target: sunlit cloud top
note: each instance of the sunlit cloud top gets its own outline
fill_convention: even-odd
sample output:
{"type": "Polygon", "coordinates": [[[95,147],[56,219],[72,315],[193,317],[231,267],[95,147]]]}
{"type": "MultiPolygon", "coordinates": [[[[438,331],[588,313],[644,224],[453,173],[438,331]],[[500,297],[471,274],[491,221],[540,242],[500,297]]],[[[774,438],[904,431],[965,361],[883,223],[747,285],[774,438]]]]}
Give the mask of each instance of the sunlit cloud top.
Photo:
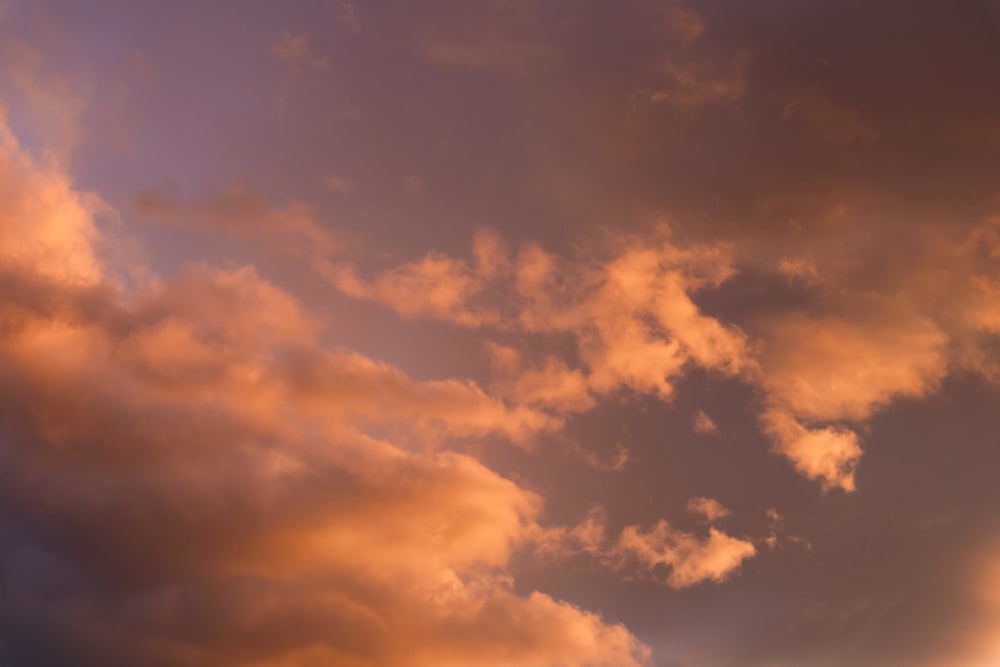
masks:
{"type": "Polygon", "coordinates": [[[908,2],[536,1],[123,2],[0,1],[0,652],[2,665],[470,667],[985,666],[1000,658],[997,411],[1000,375],[1000,4],[908,2]]]}

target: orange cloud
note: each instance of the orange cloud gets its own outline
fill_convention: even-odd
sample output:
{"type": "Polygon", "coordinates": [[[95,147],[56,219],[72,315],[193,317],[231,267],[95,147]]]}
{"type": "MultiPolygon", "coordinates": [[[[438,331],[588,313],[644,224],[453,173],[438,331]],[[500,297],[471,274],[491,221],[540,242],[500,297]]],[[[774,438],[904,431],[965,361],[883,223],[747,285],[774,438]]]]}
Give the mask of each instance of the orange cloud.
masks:
{"type": "Polygon", "coordinates": [[[666,521],[660,520],[647,531],[643,531],[637,526],[629,526],[624,529],[617,543],[617,554],[619,558],[631,560],[651,571],[660,566],[668,568],[666,583],[673,588],[683,588],[707,581],[722,582],[738,570],[743,561],[754,556],[757,551],[751,542],[732,537],[711,526],[707,539],[700,539],[695,535],[674,529],[666,521]]]}
{"type": "MultiPolygon", "coordinates": [[[[537,528],[533,539],[539,552],[559,557],[578,552],[589,555],[599,562],[630,575],[636,570],[659,578],[665,574],[664,583],[673,589],[685,589],[708,581],[721,582],[736,574],[744,561],[755,556],[757,552],[751,541],[733,537],[711,526],[705,538],[672,527],[667,521],[660,519],[646,532],[636,525],[625,526],[616,539],[608,540],[604,512],[596,506],[574,527],[537,528]]],[[[695,498],[688,503],[687,511],[704,516],[712,523],[729,515],[729,511],[713,499],[695,498]]]]}
{"type": "MultiPolygon", "coordinates": [[[[819,281],[816,258],[804,255],[772,265],[817,301],[811,313],[802,309],[781,311],[752,321],[753,339],[736,327],[701,312],[694,299],[698,291],[719,286],[734,273],[729,247],[701,245],[679,247],[671,242],[668,229],[660,228],[641,238],[617,239],[604,255],[566,259],[529,242],[512,257],[495,232],[481,231],[475,238],[472,262],[434,252],[421,259],[389,270],[368,282],[340,266],[333,282],[345,293],[378,301],[407,316],[429,316],[489,332],[505,343],[493,345],[495,390],[514,404],[523,404],[559,417],[591,409],[604,398],[622,389],[670,400],[676,383],[692,367],[755,383],[763,392],[762,425],[779,452],[802,474],[828,488],[854,489],[854,470],[863,454],[857,434],[839,423],[862,422],[896,399],[929,397],[953,368],[969,368],[987,377],[1000,376],[989,356],[986,338],[996,329],[992,296],[998,291],[986,272],[952,269],[946,287],[914,280],[884,298],[871,295],[840,265],[831,264],[830,275],[819,281]],[[538,341],[572,341],[573,352],[538,355],[538,341]],[[963,295],[958,299],[942,296],[949,285],[963,295]]],[[[960,266],[992,242],[987,225],[965,244],[944,244],[937,261],[960,266]]],[[[695,417],[699,433],[713,432],[710,420],[695,417]]]]}
{"type": "Polygon", "coordinates": [[[743,332],[702,314],[690,296],[700,288],[718,285],[732,273],[723,249],[710,247],[681,249],[669,243],[669,231],[662,227],[652,239],[626,239],[618,243],[617,254],[605,260],[575,262],[552,255],[533,243],[523,247],[513,262],[495,233],[484,231],[477,234],[474,246],[475,264],[436,253],[383,273],[368,283],[346,267],[333,274],[333,283],[348,295],[376,300],[406,316],[427,315],[475,328],[488,327],[500,332],[575,338],[581,367],[553,358],[544,361],[541,369],[526,367],[522,378],[507,385],[521,390],[513,399],[546,403],[562,409],[583,410],[592,405],[591,394],[604,395],[623,388],[667,398],[673,393],[673,382],[692,364],[729,376],[740,375],[755,364],[743,332]]]}
{"type": "Polygon", "coordinates": [[[440,318],[471,326],[477,326],[486,321],[496,321],[497,315],[485,310],[470,310],[467,303],[483,290],[482,279],[465,263],[437,253],[432,253],[419,261],[401,266],[381,276],[371,285],[364,284],[347,268],[333,274],[335,283],[340,289],[351,296],[371,299],[388,304],[404,316],[430,314],[440,318]]]}
{"type": "Polygon", "coordinates": [[[0,162],[0,203],[3,207],[5,219],[0,228],[0,261],[7,270],[22,273],[35,273],[41,278],[64,284],[84,286],[94,284],[101,279],[101,270],[94,246],[97,234],[92,218],[100,203],[96,198],[79,195],[71,191],[68,179],[52,166],[37,166],[30,156],[20,151],[12,134],[0,117],[0,151],[4,159],[0,162]]]}
{"type": "Polygon", "coordinates": [[[587,378],[580,370],[571,368],[562,360],[555,357],[547,357],[541,367],[522,368],[520,351],[514,348],[491,343],[488,349],[493,358],[493,367],[497,380],[494,386],[500,393],[525,404],[546,407],[558,413],[582,412],[593,408],[596,402],[588,386],[587,378]]]}
{"type": "Polygon", "coordinates": [[[698,497],[690,499],[686,506],[689,513],[703,517],[706,521],[713,522],[728,516],[732,513],[716,500],[711,498],[698,497]]]}
{"type": "Polygon", "coordinates": [[[812,420],[865,419],[877,409],[899,397],[923,397],[934,391],[947,370],[946,344],[949,338],[931,320],[917,316],[905,318],[902,313],[892,319],[850,319],[838,317],[811,318],[798,314],[776,317],[767,327],[766,344],[762,356],[762,383],[772,402],[799,417],[812,420]]]}
{"type": "Polygon", "coordinates": [[[776,450],[785,455],[805,477],[820,481],[824,489],[837,488],[850,492],[855,490],[854,472],[862,453],[856,434],[848,429],[829,427],[811,429],[804,426],[791,416],[779,411],[767,411],[761,418],[765,430],[774,440],[776,450]]]}
{"type": "Polygon", "coordinates": [[[43,614],[52,630],[69,642],[83,642],[108,664],[235,665],[307,665],[317,661],[348,665],[598,665],[604,667],[639,667],[650,653],[626,628],[540,593],[516,594],[506,571],[511,553],[537,535],[541,499],[470,457],[426,442],[497,434],[519,439],[558,423],[546,414],[494,398],[474,384],[457,380],[418,382],[391,366],[349,352],[328,350],[318,343],[318,325],[291,297],[247,268],[225,271],[193,266],[172,282],[150,281],[124,291],[95,249],[102,241],[92,221],[93,200],[74,191],[62,173],[33,164],[5,130],[0,145],[0,297],[4,302],[0,342],[2,416],[5,501],[10,510],[31,517],[32,542],[90,578],[97,594],[82,595],[67,607],[61,598],[34,594],[19,600],[17,620],[43,614]]]}

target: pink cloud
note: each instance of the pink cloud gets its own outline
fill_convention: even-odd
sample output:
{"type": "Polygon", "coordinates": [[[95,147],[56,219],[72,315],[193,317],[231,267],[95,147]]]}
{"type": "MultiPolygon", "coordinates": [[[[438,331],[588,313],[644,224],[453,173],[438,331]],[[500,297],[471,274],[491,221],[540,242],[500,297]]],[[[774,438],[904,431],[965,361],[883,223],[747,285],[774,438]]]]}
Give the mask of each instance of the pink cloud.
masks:
{"type": "Polygon", "coordinates": [[[120,664],[237,665],[252,659],[276,664],[459,665],[485,661],[498,665],[594,664],[604,667],[635,667],[647,663],[648,651],[626,628],[541,593],[516,594],[506,571],[512,552],[537,535],[541,499],[470,456],[426,443],[504,433],[515,440],[552,426],[551,417],[496,399],[469,381],[416,381],[391,365],[319,344],[318,324],[292,297],[247,267],[226,271],[194,266],[172,281],[149,280],[125,291],[94,248],[103,241],[92,220],[93,199],[74,191],[63,173],[34,164],[5,132],[0,147],[0,239],[0,295],[6,303],[0,336],[5,428],[20,435],[4,449],[8,501],[56,539],[63,557],[99,582],[117,581],[124,607],[83,599],[69,608],[32,598],[19,607],[26,613],[49,613],[52,626],[100,646],[120,664]],[[387,429],[405,437],[396,443],[382,436],[387,429]]]}

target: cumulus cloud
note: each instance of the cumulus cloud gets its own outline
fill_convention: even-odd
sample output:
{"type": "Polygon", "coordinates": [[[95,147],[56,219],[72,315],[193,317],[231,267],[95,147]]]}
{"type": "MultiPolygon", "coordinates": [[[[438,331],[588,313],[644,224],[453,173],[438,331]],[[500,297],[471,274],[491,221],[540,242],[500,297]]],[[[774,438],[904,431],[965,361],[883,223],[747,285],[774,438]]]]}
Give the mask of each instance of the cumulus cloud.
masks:
{"type": "Polygon", "coordinates": [[[757,551],[751,542],[730,536],[711,526],[707,538],[699,538],[693,534],[674,529],[666,521],[660,520],[647,531],[643,531],[637,526],[629,526],[624,529],[617,543],[616,555],[623,560],[632,561],[652,572],[662,567],[668,570],[664,581],[673,588],[683,588],[707,581],[721,582],[725,580],[740,568],[743,561],[754,556],[757,551]]]}
{"type": "Polygon", "coordinates": [[[382,275],[372,283],[367,284],[358,279],[352,271],[342,267],[331,272],[331,276],[338,288],[350,296],[373,299],[390,305],[403,316],[429,314],[461,324],[476,325],[483,321],[498,319],[495,314],[485,310],[481,311],[471,310],[467,307],[467,302],[481,291],[481,281],[468,265],[438,253],[431,253],[419,261],[406,264],[382,275]]]}
{"type": "MultiPolygon", "coordinates": [[[[894,401],[923,399],[937,393],[948,376],[974,374],[993,382],[1000,376],[996,360],[997,302],[996,264],[997,222],[988,216],[980,224],[958,223],[953,227],[920,226],[906,252],[898,256],[882,251],[886,238],[865,233],[849,234],[850,257],[841,256],[843,249],[816,247],[778,260],[773,270],[787,279],[799,304],[756,316],[746,327],[756,342],[757,365],[753,382],[762,390],[763,408],[760,422],[773,440],[775,450],[789,457],[798,470],[829,488],[853,489],[852,472],[861,457],[859,426],[894,401]]],[[[855,212],[836,221],[838,228],[849,228],[855,212]]]]}
{"type": "Polygon", "coordinates": [[[517,595],[505,570],[512,552],[537,535],[541,499],[465,454],[425,446],[427,440],[503,435],[518,439],[555,424],[548,415],[492,397],[473,383],[455,380],[416,381],[390,366],[351,352],[325,349],[318,341],[319,324],[289,295],[248,268],[228,270],[192,266],[173,281],[148,280],[125,291],[95,249],[102,238],[93,222],[94,199],[74,191],[64,174],[33,161],[4,129],[0,136],[0,298],[4,302],[0,329],[2,512],[5,540],[0,556],[8,580],[21,582],[2,601],[5,626],[14,629],[5,648],[12,659],[42,655],[64,662],[79,654],[105,664],[236,666],[245,664],[446,665],[589,665],[633,667],[646,663],[649,651],[623,627],[541,593],[517,595]],[[31,643],[41,629],[61,641],[46,647],[31,643]]]}
{"type": "MultiPolygon", "coordinates": [[[[630,573],[637,570],[653,577],[673,589],[683,589],[709,582],[722,582],[735,575],[744,561],[754,557],[757,552],[752,541],[731,536],[713,526],[709,527],[707,536],[703,537],[675,528],[662,518],[645,531],[638,525],[626,525],[615,539],[608,539],[605,512],[599,507],[594,507],[576,526],[539,529],[534,537],[537,548],[544,553],[558,555],[584,553],[611,567],[630,573]]],[[[688,510],[714,521],[729,515],[728,511],[713,499],[695,498],[688,503],[688,510]]]]}
{"type": "Polygon", "coordinates": [[[12,133],[3,123],[0,127],[0,150],[5,158],[0,164],[0,198],[5,208],[4,223],[0,229],[0,261],[8,272],[27,275],[35,274],[40,278],[58,283],[83,286],[92,285],[100,280],[101,273],[94,245],[97,234],[93,221],[95,210],[100,204],[96,198],[78,195],[70,191],[68,179],[53,167],[37,169],[29,156],[19,151],[12,133]]]}
{"type": "Polygon", "coordinates": [[[810,317],[797,312],[774,317],[765,327],[759,379],[769,406],[760,419],[766,432],[774,439],[775,449],[790,459],[798,471],[826,487],[854,491],[854,471],[862,453],[857,434],[849,429],[824,423],[849,421],[858,422],[868,419],[874,412],[898,398],[921,398],[935,391],[948,370],[948,335],[926,317],[896,310],[892,316],[810,317]]]}
{"type": "Polygon", "coordinates": [[[527,405],[539,405],[561,413],[583,412],[595,406],[596,402],[589,388],[585,375],[578,369],[571,369],[566,362],[556,357],[547,357],[539,367],[523,368],[521,353],[515,348],[490,342],[487,347],[492,358],[496,390],[527,405]]]}
{"type": "MultiPolygon", "coordinates": [[[[929,318],[895,305],[892,314],[812,317],[797,311],[776,314],[756,327],[759,340],[753,344],[739,329],[701,313],[691,296],[701,288],[720,285],[733,271],[723,250],[711,247],[678,248],[661,229],[658,239],[623,240],[610,258],[570,260],[528,243],[513,258],[494,233],[483,231],[476,238],[472,262],[434,252],[417,261],[389,270],[368,283],[344,267],[334,283],[349,294],[382,302],[406,316],[430,316],[502,334],[566,336],[575,341],[577,354],[572,357],[547,356],[533,363],[525,360],[530,350],[499,344],[491,346],[497,390],[514,402],[566,415],[591,409],[600,398],[622,388],[667,399],[672,395],[675,381],[690,367],[701,367],[724,375],[747,378],[761,386],[767,406],[760,420],[776,451],[787,457],[800,473],[827,488],[854,489],[854,471],[862,455],[857,434],[829,422],[862,421],[895,399],[924,397],[934,391],[948,370],[948,335],[929,318]]],[[[700,413],[693,418],[696,433],[718,432],[708,415],[700,413]]]]}
{"type": "MultiPolygon", "coordinates": [[[[601,254],[570,258],[554,254],[531,242],[512,253],[494,231],[482,230],[475,236],[471,260],[435,252],[364,280],[351,266],[333,265],[328,277],[343,293],[383,303],[406,317],[432,317],[487,332],[499,342],[491,345],[495,391],[515,404],[530,406],[561,418],[590,409],[622,389],[669,400],[679,379],[693,367],[752,382],[762,392],[761,424],[777,452],[788,458],[798,472],[827,488],[854,489],[854,471],[862,455],[860,439],[849,424],[860,424],[896,399],[922,399],[934,393],[953,367],[963,367],[993,378],[987,337],[998,331],[994,295],[1000,292],[986,272],[952,269],[952,282],[925,293],[920,282],[881,298],[865,292],[850,278],[835,274],[819,281],[815,258],[805,255],[775,263],[771,270],[796,281],[796,287],[817,300],[813,308],[785,308],[748,322],[753,338],[738,327],[702,312],[695,300],[699,292],[725,284],[735,270],[729,247],[706,245],[677,246],[662,226],[640,237],[615,238],[601,254]],[[538,353],[540,341],[550,341],[556,352],[538,353]],[[962,298],[942,296],[957,282],[962,298]]],[[[975,252],[989,256],[990,232],[986,225],[964,244],[947,246],[944,259],[960,267],[975,252]]],[[[694,431],[705,435],[718,431],[711,419],[702,412],[693,418],[694,431]]]]}
{"type": "Polygon", "coordinates": [[[768,327],[766,347],[762,355],[763,385],[774,403],[802,418],[814,420],[865,419],[874,411],[898,397],[923,397],[934,391],[947,370],[947,335],[927,318],[896,313],[885,319],[832,317],[812,318],[796,313],[776,318],[768,327]]]}
{"type": "Polygon", "coordinates": [[[779,411],[768,411],[761,417],[765,430],[774,440],[776,449],[787,457],[805,477],[819,481],[824,489],[839,488],[848,492],[855,490],[854,472],[862,454],[857,435],[849,429],[833,427],[807,428],[790,415],[779,411]]]}
{"type": "Polygon", "coordinates": [[[713,522],[728,516],[732,513],[715,499],[702,497],[696,497],[688,501],[687,506],[688,513],[703,517],[706,521],[713,522]]]}
{"type": "Polygon", "coordinates": [[[558,410],[575,412],[588,410],[595,405],[595,401],[587,388],[586,378],[579,370],[571,369],[561,360],[549,357],[541,368],[524,370],[518,375],[510,393],[525,403],[546,405],[558,410]]]}
{"type": "MultiPolygon", "coordinates": [[[[494,232],[482,231],[475,237],[473,262],[432,252],[419,260],[388,270],[370,281],[363,280],[349,267],[338,267],[331,277],[335,285],[348,295],[380,301],[405,316],[430,316],[474,328],[487,328],[506,335],[517,333],[575,339],[579,365],[549,357],[536,366],[526,365],[511,386],[521,390],[517,395],[527,401],[546,402],[565,410],[582,410],[592,406],[592,395],[605,395],[623,388],[670,398],[674,382],[692,365],[728,376],[740,375],[755,364],[746,337],[740,330],[701,313],[691,297],[695,291],[722,283],[732,273],[723,249],[715,247],[679,248],[670,242],[668,229],[660,228],[651,238],[618,240],[615,254],[607,259],[574,261],[554,255],[534,244],[526,244],[513,259],[494,232]]],[[[523,367],[520,351],[506,352],[506,369],[523,367]]]]}

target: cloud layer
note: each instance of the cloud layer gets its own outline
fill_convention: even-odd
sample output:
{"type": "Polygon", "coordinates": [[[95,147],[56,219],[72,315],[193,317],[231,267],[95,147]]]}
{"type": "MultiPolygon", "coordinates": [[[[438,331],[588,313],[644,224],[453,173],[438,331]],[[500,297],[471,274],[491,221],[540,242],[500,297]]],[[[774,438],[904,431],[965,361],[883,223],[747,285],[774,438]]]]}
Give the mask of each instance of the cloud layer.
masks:
{"type": "Polygon", "coordinates": [[[12,533],[3,554],[8,581],[21,582],[4,599],[5,624],[24,631],[8,648],[15,657],[45,651],[55,662],[76,651],[107,662],[203,665],[270,664],[501,665],[640,665],[648,651],[623,627],[540,593],[516,594],[503,570],[512,551],[536,533],[541,499],[462,454],[422,446],[442,439],[493,434],[518,439],[553,426],[552,418],[527,408],[509,406],[466,381],[415,382],[397,369],[350,352],[325,350],[317,344],[317,325],[290,296],[246,267],[227,271],[194,266],[170,281],[151,280],[127,289],[96,250],[102,238],[93,221],[98,199],[77,193],[59,171],[35,163],[4,131],[1,161],[4,319],[0,347],[3,381],[4,523],[12,533]],[[49,649],[32,644],[42,621],[64,640],[49,649]],[[42,570],[62,582],[56,589],[39,588],[42,570]]]}
{"type": "Polygon", "coordinates": [[[997,2],[802,2],[439,0],[424,3],[88,2],[0,3],[0,99],[11,122],[0,129],[0,665],[477,665],[705,667],[979,665],[996,658],[997,451],[1000,334],[997,2]]]}

